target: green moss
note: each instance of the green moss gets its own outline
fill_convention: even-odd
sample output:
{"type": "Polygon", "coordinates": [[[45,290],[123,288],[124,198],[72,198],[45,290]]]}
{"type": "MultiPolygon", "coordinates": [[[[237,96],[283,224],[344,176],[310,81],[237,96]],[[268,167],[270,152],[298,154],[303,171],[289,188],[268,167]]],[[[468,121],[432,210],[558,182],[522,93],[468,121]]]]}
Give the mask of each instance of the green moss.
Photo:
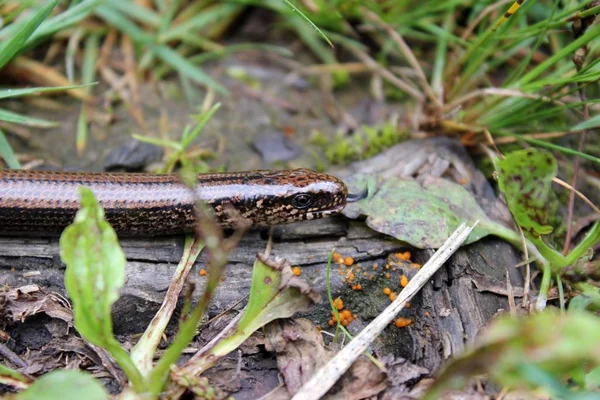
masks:
{"type": "Polygon", "coordinates": [[[375,127],[363,126],[361,131],[355,133],[351,136],[338,135],[331,141],[326,138],[321,132],[314,132],[311,142],[322,148],[329,163],[334,164],[346,164],[352,161],[371,157],[401,141],[409,137],[407,131],[399,131],[395,125],[391,124],[384,124],[381,128],[375,127]]]}

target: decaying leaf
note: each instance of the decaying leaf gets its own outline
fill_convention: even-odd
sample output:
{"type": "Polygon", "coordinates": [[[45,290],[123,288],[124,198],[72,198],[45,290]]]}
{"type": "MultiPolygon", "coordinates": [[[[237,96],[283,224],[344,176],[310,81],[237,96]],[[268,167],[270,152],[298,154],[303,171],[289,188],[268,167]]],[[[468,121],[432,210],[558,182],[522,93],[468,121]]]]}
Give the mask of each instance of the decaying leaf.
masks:
{"type": "Polygon", "coordinates": [[[58,318],[70,324],[74,318],[68,302],[63,297],[53,293],[47,293],[41,289],[36,285],[27,285],[22,287],[11,289],[4,295],[4,312],[11,317],[14,322],[26,320],[30,316],[40,313],[44,313],[53,318],[58,318]]]}
{"type": "Polygon", "coordinates": [[[269,258],[264,255],[259,255],[255,261],[249,300],[242,317],[235,321],[223,330],[221,338],[212,341],[179,369],[173,369],[172,380],[186,386],[204,371],[214,365],[221,358],[237,348],[254,332],[272,321],[282,318],[288,318],[299,312],[305,311],[315,302],[320,301],[320,296],[305,282],[300,278],[293,275],[291,267],[287,260],[280,258],[269,258]]]}
{"type": "MultiPolygon", "coordinates": [[[[289,398],[309,380],[315,371],[325,365],[335,353],[326,347],[323,341],[322,335],[308,319],[293,319],[293,320],[275,321],[265,327],[266,349],[276,353],[278,368],[285,382],[287,390],[287,395],[281,391],[277,391],[277,398],[289,398]]],[[[330,399],[344,399],[355,400],[368,398],[375,396],[386,388],[387,383],[387,375],[366,358],[360,358],[344,376],[325,398],[330,399]]]]}

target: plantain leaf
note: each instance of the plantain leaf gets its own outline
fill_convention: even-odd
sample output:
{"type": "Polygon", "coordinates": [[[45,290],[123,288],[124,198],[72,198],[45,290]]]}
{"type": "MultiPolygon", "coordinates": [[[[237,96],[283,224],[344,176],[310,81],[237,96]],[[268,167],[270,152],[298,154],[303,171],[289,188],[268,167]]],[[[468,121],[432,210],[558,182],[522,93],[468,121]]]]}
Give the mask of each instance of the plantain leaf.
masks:
{"type": "Polygon", "coordinates": [[[103,386],[89,374],[80,371],[72,370],[59,370],[48,373],[37,380],[25,391],[15,396],[16,400],[72,400],[76,399],[97,400],[104,400],[109,398],[103,386]]]}
{"type": "Polygon", "coordinates": [[[359,192],[368,187],[369,195],[366,199],[347,205],[342,214],[350,218],[356,218],[362,215],[367,215],[366,224],[377,231],[394,237],[418,248],[439,248],[463,221],[470,225],[478,219],[480,222],[465,243],[471,243],[493,233],[498,234],[506,230],[500,224],[489,219],[470,193],[460,185],[441,178],[430,178],[422,185],[413,180],[394,178],[382,179],[376,175],[358,174],[346,180],[351,192],[359,192]]]}
{"type": "Polygon", "coordinates": [[[116,234],[104,217],[104,211],[99,205],[90,189],[81,186],[81,207],[76,216],[74,223],[65,229],[60,239],[60,251],[62,260],[67,266],[65,274],[65,284],[67,291],[73,302],[75,325],[81,335],[95,345],[107,347],[116,343],[112,333],[111,306],[119,298],[119,292],[125,281],[125,272],[126,258],[118,242],[116,234]]]}
{"type": "Polygon", "coordinates": [[[548,211],[552,196],[551,186],[552,180],[556,176],[558,169],[556,160],[549,152],[533,148],[511,152],[504,160],[497,161],[498,180],[500,189],[505,195],[508,206],[516,221],[526,232],[535,237],[551,233],[553,229],[548,223],[550,212],[548,211]]]}

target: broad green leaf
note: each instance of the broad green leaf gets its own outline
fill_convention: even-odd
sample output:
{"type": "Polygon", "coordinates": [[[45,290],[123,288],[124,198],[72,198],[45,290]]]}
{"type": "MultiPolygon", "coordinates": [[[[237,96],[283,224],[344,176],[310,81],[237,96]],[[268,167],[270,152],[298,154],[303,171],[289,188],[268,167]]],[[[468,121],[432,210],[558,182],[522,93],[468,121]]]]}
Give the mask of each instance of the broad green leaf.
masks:
{"type": "Polygon", "coordinates": [[[0,120],[3,121],[39,128],[47,128],[54,127],[58,125],[58,123],[42,119],[30,117],[9,111],[4,109],[0,109],[0,120]]]}
{"type": "Polygon", "coordinates": [[[519,387],[537,388],[543,383],[538,379],[531,379],[536,370],[550,379],[565,383],[570,375],[578,372],[582,366],[593,367],[600,365],[600,321],[595,314],[584,312],[569,313],[565,315],[549,310],[544,312],[519,318],[507,316],[496,319],[479,338],[472,349],[457,357],[442,371],[424,399],[440,399],[441,390],[449,386],[460,387],[466,383],[469,377],[489,373],[494,381],[508,389],[519,387]]]}
{"type": "Polygon", "coordinates": [[[93,378],[90,374],[74,370],[59,370],[48,373],[37,380],[25,391],[15,396],[16,400],[78,400],[82,399],[91,400],[104,400],[109,398],[102,384],[93,378]]]}
{"type": "Polygon", "coordinates": [[[550,205],[553,199],[551,190],[552,179],[556,176],[558,168],[555,158],[549,153],[538,149],[519,150],[511,153],[503,160],[497,161],[497,167],[499,187],[506,197],[508,206],[516,221],[526,232],[535,237],[551,233],[553,229],[548,223],[550,215],[550,205]]]}
{"type": "Polygon", "coordinates": [[[65,274],[65,285],[68,293],[73,302],[75,325],[80,334],[86,339],[95,345],[102,346],[116,342],[112,334],[111,306],[119,297],[119,292],[125,281],[125,272],[126,258],[118,242],[117,237],[113,229],[104,217],[104,211],[98,203],[90,189],[81,186],[80,190],[81,200],[81,208],[78,212],[74,222],[63,233],[60,239],[60,249],[61,257],[67,268],[65,274]]]}
{"type": "Polygon", "coordinates": [[[103,347],[110,353],[127,375],[135,391],[139,393],[146,390],[143,378],[127,352],[123,349],[114,337],[112,330],[111,307],[119,297],[119,292],[125,281],[125,271],[126,259],[113,229],[104,217],[104,211],[95,198],[91,190],[80,186],[81,208],[77,213],[74,222],[65,229],[60,239],[60,255],[67,267],[65,273],[65,287],[73,303],[74,323],[79,333],[92,344],[103,347]]]}
{"type": "Polygon", "coordinates": [[[592,390],[597,390],[598,387],[600,387],[600,366],[598,366],[585,375],[585,384],[587,389],[592,390]]]}
{"type": "Polygon", "coordinates": [[[19,162],[16,157],[12,148],[8,142],[4,133],[1,129],[0,132],[0,155],[10,169],[18,169],[21,167],[19,162]]]}
{"type": "Polygon", "coordinates": [[[394,237],[418,248],[439,248],[461,223],[471,224],[477,220],[481,221],[465,243],[471,243],[502,229],[500,225],[490,220],[469,192],[460,185],[441,178],[430,178],[422,185],[413,180],[394,178],[382,179],[372,175],[358,174],[346,180],[351,192],[359,192],[368,187],[369,194],[366,199],[347,205],[342,214],[350,218],[356,218],[362,215],[367,215],[366,224],[377,231],[394,237]]]}
{"type": "Polygon", "coordinates": [[[44,20],[46,19],[58,2],[60,0],[53,0],[39,10],[30,20],[23,24],[13,37],[7,40],[0,48],[0,68],[7,64],[17,53],[21,51],[27,40],[44,20]]]}
{"type": "Polygon", "coordinates": [[[576,286],[576,288],[579,293],[569,301],[568,308],[568,312],[581,312],[586,310],[595,312],[600,310],[600,288],[586,282],[579,282],[576,286]]]}

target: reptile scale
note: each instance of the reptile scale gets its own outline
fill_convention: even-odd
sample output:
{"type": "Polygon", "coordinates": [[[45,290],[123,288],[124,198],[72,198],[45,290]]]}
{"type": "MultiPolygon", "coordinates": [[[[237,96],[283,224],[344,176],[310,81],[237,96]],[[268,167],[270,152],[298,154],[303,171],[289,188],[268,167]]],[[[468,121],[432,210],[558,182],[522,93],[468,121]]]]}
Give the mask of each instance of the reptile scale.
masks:
{"type": "Polygon", "coordinates": [[[201,174],[197,176],[197,188],[193,190],[185,186],[176,174],[162,175],[119,173],[85,173],[0,170],[0,234],[7,235],[47,236],[60,234],[64,228],[72,222],[79,207],[79,186],[90,187],[105,211],[106,217],[118,234],[125,236],[151,236],[177,234],[192,231],[194,224],[194,204],[198,198],[212,207],[217,221],[222,228],[233,228],[242,216],[251,227],[264,227],[284,223],[321,218],[339,213],[347,203],[363,198],[365,194],[351,195],[342,181],[332,176],[305,169],[284,171],[274,171],[262,170],[234,173],[201,174]]]}

